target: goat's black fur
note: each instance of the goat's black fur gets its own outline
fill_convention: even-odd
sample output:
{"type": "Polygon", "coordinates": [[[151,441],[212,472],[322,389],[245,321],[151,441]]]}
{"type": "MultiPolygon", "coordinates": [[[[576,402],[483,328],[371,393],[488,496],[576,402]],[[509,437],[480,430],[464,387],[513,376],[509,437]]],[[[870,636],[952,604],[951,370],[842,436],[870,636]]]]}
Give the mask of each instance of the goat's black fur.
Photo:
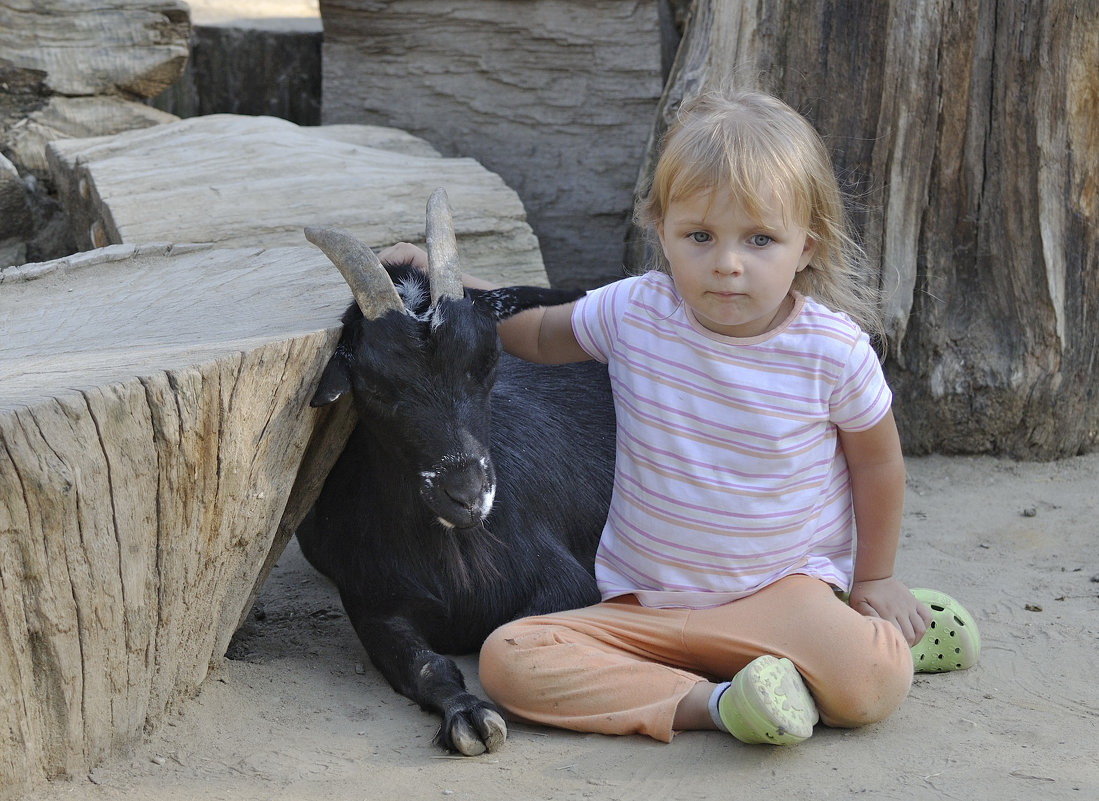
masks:
{"type": "Polygon", "coordinates": [[[312,402],[323,406],[352,391],[359,421],[312,511],[297,533],[305,557],[338,585],[345,609],[373,663],[396,690],[444,717],[437,741],[446,748],[468,754],[496,748],[507,734],[492,723],[495,706],[467,692],[459,668],[443,655],[475,652],[492,629],[516,617],[587,605],[599,599],[592,573],[595,550],[609,505],[614,459],[614,416],[605,366],[593,362],[556,366],[536,366],[500,352],[495,323],[525,308],[568,301],[579,293],[516,287],[489,291],[467,290],[465,300],[444,300],[428,310],[425,278],[415,268],[388,269],[412,314],[392,313],[367,321],[354,305],[345,313],[342,338],[312,402]],[[497,480],[491,511],[481,519],[487,486],[497,480]]]}

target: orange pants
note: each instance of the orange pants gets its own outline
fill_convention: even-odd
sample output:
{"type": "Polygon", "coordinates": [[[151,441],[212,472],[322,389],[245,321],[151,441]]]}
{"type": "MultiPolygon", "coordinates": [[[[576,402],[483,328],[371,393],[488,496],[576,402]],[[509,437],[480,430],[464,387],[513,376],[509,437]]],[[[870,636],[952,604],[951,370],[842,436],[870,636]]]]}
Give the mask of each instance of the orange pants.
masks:
{"type": "Polygon", "coordinates": [[[725,681],[763,653],[788,658],[797,666],[817,704],[824,724],[851,728],[884,719],[899,707],[912,684],[913,668],[911,650],[895,624],[861,615],[837,598],[826,582],[800,574],[785,578],[748,597],[718,607],[706,609],[651,609],[627,596],[582,609],[517,620],[498,628],[486,641],[480,654],[480,680],[487,694],[515,719],[574,730],[610,734],[643,734],[668,743],[673,735],[672,724],[678,704],[698,681],[725,681]]]}

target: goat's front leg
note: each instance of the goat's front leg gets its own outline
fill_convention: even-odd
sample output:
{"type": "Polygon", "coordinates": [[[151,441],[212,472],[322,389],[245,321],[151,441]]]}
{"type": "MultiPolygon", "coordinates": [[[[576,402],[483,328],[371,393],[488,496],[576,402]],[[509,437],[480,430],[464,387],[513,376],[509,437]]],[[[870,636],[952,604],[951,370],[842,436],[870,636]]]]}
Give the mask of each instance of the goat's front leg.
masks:
{"type": "Polygon", "coordinates": [[[435,741],[448,750],[471,756],[497,750],[506,740],[507,726],[499,710],[494,704],[467,691],[462,673],[454,661],[433,651],[412,621],[402,616],[380,616],[357,612],[354,603],[345,597],[344,605],[350,619],[372,662],[397,692],[416,702],[424,709],[443,716],[442,724],[435,741]]]}

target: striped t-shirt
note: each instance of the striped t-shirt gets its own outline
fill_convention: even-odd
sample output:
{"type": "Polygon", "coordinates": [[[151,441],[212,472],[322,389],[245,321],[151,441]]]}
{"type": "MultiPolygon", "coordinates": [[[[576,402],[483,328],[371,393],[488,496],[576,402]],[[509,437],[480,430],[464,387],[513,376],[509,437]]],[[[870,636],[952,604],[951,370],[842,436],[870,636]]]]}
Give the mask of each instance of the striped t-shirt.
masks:
{"type": "Polygon", "coordinates": [[[855,526],[847,466],[837,440],[837,428],[858,432],[874,426],[889,410],[892,396],[867,336],[847,317],[799,294],[790,316],[777,328],[755,338],[730,338],[710,332],[697,322],[666,274],[654,272],[595,289],[577,302],[571,321],[578,342],[593,358],[608,363],[617,413],[617,453],[612,501],[596,559],[596,576],[604,600],[632,592],[644,606],[710,607],[743,597],[789,574],[809,574],[847,591],[852,579],[855,526]]]}

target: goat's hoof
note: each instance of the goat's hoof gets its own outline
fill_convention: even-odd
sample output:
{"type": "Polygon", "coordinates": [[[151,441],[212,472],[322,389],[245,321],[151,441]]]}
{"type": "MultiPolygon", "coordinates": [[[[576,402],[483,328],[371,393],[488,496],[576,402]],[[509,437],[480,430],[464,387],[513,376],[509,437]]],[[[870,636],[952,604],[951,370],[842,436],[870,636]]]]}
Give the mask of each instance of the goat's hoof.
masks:
{"type": "Polygon", "coordinates": [[[485,736],[484,740],[487,751],[491,753],[499,749],[505,742],[507,735],[507,728],[505,720],[500,715],[493,711],[489,711],[482,722],[485,736]]]}
{"type": "Polygon", "coordinates": [[[473,712],[473,724],[463,716],[459,716],[454,719],[450,733],[453,748],[464,755],[473,756],[495,751],[505,742],[507,735],[507,726],[501,715],[491,709],[484,709],[473,712]]]}

